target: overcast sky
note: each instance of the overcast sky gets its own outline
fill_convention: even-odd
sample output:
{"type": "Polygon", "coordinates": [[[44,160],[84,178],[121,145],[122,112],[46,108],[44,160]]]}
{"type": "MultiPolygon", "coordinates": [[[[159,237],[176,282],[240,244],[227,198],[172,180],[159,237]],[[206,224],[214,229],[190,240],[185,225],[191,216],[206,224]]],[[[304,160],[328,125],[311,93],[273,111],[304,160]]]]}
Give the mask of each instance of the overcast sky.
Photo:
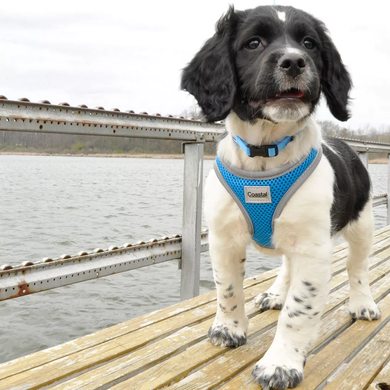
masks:
{"type": "MultiPolygon", "coordinates": [[[[214,32],[214,24],[232,3],[236,9],[254,8],[259,5],[272,5],[274,1],[244,0],[231,1],[219,0],[173,1],[167,0],[91,1],[87,0],[69,1],[18,0],[0,2],[0,93],[13,100],[24,96],[35,102],[45,98],[55,105],[65,101],[72,105],[86,104],[90,107],[102,106],[107,109],[116,107],[121,110],[178,115],[185,109],[194,104],[193,98],[179,90],[181,70],[214,32]]],[[[303,9],[324,21],[350,72],[354,81],[352,112],[352,117],[344,126],[354,129],[368,125],[379,127],[390,126],[390,75],[390,34],[389,7],[384,0],[365,2],[358,0],[293,0],[283,3],[277,0],[276,5],[290,5],[303,9]]],[[[317,119],[331,119],[336,122],[323,103],[317,111],[317,119]]]]}

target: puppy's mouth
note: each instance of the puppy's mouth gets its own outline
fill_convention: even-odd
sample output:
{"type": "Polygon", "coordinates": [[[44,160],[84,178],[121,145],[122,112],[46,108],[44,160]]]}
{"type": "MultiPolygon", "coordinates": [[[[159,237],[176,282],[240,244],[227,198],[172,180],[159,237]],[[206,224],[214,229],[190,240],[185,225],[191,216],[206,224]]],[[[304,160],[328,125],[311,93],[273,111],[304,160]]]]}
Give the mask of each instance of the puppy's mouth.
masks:
{"type": "Polygon", "coordinates": [[[276,94],[273,96],[265,98],[267,99],[256,100],[252,99],[248,101],[248,105],[251,107],[256,109],[268,103],[272,103],[275,102],[288,100],[293,102],[296,101],[300,101],[304,100],[305,96],[304,92],[298,89],[292,88],[290,89],[276,94]]]}

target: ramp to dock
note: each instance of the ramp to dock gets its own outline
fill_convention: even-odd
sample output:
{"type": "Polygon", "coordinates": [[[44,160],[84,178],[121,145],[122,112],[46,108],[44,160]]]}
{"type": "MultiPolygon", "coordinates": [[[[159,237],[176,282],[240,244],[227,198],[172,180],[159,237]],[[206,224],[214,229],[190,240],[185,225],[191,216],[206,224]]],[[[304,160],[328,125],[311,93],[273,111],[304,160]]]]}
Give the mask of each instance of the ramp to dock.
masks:
{"type": "MultiPolygon", "coordinates": [[[[279,311],[272,310],[261,313],[255,308],[253,298],[271,286],[277,274],[278,268],[245,280],[246,310],[250,318],[248,344],[234,349],[213,346],[205,337],[216,312],[216,295],[214,291],[60,345],[0,365],[0,390],[43,389],[78,389],[82,390],[103,389],[173,389],[260,389],[251,379],[251,371],[255,363],[260,359],[272,342],[279,311]]],[[[390,226],[376,232],[373,251],[370,260],[370,282],[373,295],[382,312],[382,320],[370,322],[352,320],[348,313],[349,288],[346,267],[347,246],[343,244],[335,247],[332,265],[332,287],[323,318],[320,335],[310,355],[304,372],[306,377],[298,389],[357,390],[390,390],[390,226]]]]}

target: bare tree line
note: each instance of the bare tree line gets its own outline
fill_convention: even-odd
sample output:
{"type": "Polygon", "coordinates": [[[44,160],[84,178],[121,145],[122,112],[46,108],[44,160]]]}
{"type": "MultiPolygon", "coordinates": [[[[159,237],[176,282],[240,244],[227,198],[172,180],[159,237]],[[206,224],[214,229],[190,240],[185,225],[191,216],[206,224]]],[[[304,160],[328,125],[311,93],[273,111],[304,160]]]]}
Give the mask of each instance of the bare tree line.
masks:
{"type": "MultiPolygon", "coordinates": [[[[181,154],[181,141],[126,138],[106,137],[58,134],[29,133],[8,131],[0,131],[0,152],[18,152],[37,153],[60,154],[130,154],[181,154]]],[[[208,154],[214,154],[215,145],[207,144],[204,151],[208,154]]]]}

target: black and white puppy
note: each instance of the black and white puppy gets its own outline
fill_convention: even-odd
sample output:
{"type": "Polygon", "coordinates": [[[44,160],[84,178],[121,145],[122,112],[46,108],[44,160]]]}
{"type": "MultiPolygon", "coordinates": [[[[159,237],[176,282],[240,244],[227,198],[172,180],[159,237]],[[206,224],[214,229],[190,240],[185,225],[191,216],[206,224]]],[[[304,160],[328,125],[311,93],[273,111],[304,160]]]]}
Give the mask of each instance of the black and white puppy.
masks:
{"type": "Polygon", "coordinates": [[[368,278],[368,256],[372,245],[373,227],[370,181],[368,174],[355,152],[340,140],[323,138],[320,129],[311,116],[323,92],[332,115],[344,122],[349,116],[347,108],[351,79],[323,23],[306,13],[291,7],[263,6],[245,11],[236,11],[232,8],[218,21],[215,35],[209,40],[184,70],[182,78],[182,88],[195,96],[208,122],[225,119],[228,135],[218,144],[218,155],[221,161],[236,170],[253,172],[273,170],[299,162],[313,150],[322,151],[322,158],[308,178],[290,198],[273,224],[271,249],[264,248],[253,241],[247,221],[241,209],[213,171],[208,178],[205,190],[205,212],[210,231],[209,240],[218,300],[217,314],[209,333],[210,341],[216,345],[238,347],[246,342],[248,321],[244,308],[243,284],[246,248],[251,242],[262,252],[272,255],[283,255],[283,266],[272,287],[254,300],[261,310],[282,308],[274,341],[265,355],[254,367],[253,376],[262,387],[283,389],[296,386],[302,381],[305,358],[316,338],[320,320],[329,291],[331,275],[332,239],[337,233],[342,233],[349,244],[348,267],[350,282],[350,313],[352,317],[367,320],[378,319],[381,314],[371,295],[368,278]],[[234,140],[232,136],[238,136],[248,144],[258,147],[276,143],[288,136],[293,136],[292,141],[274,157],[249,157],[234,140]]]}

